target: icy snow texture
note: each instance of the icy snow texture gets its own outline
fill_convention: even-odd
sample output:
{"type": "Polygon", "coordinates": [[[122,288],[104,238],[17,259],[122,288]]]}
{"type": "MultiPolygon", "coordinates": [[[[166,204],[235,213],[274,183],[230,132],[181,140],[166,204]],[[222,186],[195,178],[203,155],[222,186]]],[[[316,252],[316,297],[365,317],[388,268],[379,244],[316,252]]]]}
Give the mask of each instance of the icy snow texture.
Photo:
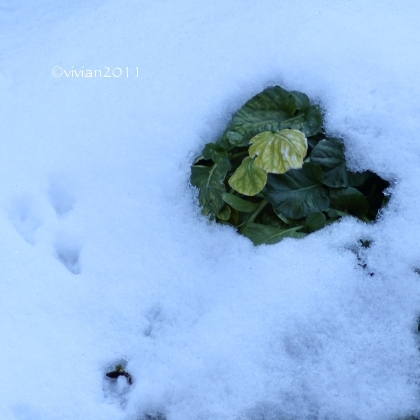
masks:
{"type": "Polygon", "coordinates": [[[138,420],[146,413],[164,412],[168,420],[391,419],[413,413],[419,406],[419,355],[415,333],[420,310],[419,275],[413,271],[420,263],[418,236],[420,229],[420,142],[419,3],[415,1],[238,1],[234,0],[194,1],[4,1],[0,1],[0,135],[0,261],[2,386],[0,412],[3,420],[138,420]],[[188,187],[189,165],[205,143],[216,138],[233,112],[255,93],[272,84],[303,91],[323,105],[328,132],[344,136],[351,168],[371,169],[392,182],[392,201],[378,223],[370,226],[348,218],[303,240],[285,240],[277,245],[257,248],[228,228],[213,225],[199,216],[193,190],[188,187]],[[67,70],[129,68],[130,77],[108,78],[52,77],[54,65],[67,70]],[[128,389],[122,378],[113,384],[105,383],[105,372],[123,360],[135,383],[128,389]],[[358,250],[368,267],[363,270],[355,254],[359,238],[374,240],[370,250],[358,250]]]}

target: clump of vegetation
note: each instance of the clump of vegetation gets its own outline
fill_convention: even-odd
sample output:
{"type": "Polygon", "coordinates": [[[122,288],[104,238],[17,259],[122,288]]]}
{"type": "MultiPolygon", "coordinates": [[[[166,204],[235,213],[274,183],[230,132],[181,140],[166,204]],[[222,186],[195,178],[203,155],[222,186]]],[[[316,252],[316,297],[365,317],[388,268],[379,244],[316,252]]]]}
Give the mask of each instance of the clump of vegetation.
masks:
{"type": "Polygon", "coordinates": [[[236,112],[222,135],[213,143],[208,143],[192,165],[190,183],[199,189],[198,199],[204,214],[220,223],[231,225],[255,244],[274,244],[286,237],[301,238],[349,214],[366,222],[374,221],[379,211],[390,199],[383,193],[390,183],[370,171],[351,172],[346,165],[344,143],[342,139],[327,136],[324,131],[322,114],[318,105],[312,104],[306,94],[295,91],[286,91],[277,85],[266,89],[249,100],[236,112]]]}

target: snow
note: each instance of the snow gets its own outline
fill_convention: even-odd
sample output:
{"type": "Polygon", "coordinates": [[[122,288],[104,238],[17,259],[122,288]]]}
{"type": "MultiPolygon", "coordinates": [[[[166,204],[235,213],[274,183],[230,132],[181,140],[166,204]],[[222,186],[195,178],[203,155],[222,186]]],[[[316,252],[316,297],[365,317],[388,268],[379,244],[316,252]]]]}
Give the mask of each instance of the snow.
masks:
{"type": "Polygon", "coordinates": [[[120,419],[139,420],[146,414],[164,413],[167,420],[352,419],[398,419],[419,410],[420,359],[416,329],[420,310],[418,233],[420,229],[419,155],[419,4],[415,1],[343,1],[295,2],[218,0],[212,2],[176,1],[46,1],[0,1],[0,125],[1,139],[0,192],[0,323],[3,372],[0,408],[4,420],[120,419]],[[215,139],[236,109],[253,95],[272,84],[303,91],[323,106],[328,132],[345,137],[347,158],[352,169],[371,169],[391,182],[392,201],[373,226],[348,218],[301,240],[287,239],[277,245],[256,247],[228,228],[215,225],[200,217],[194,190],[188,186],[189,166],[204,144],[215,139]],[[76,77],[71,71],[103,70],[122,68],[122,77],[76,77]],[[130,387],[122,376],[113,384],[104,375],[121,363],[134,379],[130,387]],[[52,77],[52,69],[58,65],[71,76],[52,77]],[[374,241],[368,250],[357,246],[360,238],[374,241]],[[356,253],[368,266],[362,269],[356,253]]]}

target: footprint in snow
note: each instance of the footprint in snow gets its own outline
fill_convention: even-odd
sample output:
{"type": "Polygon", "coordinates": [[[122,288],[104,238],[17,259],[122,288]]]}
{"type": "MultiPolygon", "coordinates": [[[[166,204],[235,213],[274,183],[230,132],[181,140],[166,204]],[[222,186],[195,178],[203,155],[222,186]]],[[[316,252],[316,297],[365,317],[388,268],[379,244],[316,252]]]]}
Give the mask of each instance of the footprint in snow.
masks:
{"type": "MultiPolygon", "coordinates": [[[[76,202],[73,190],[72,180],[64,174],[55,173],[50,175],[49,180],[49,186],[47,192],[50,204],[54,210],[58,219],[68,216],[73,209],[76,202]]],[[[81,273],[80,258],[81,245],[79,240],[73,236],[67,233],[61,232],[56,237],[54,244],[54,254],[58,261],[61,262],[68,271],[76,275],[81,273]]]]}
{"type": "MultiPolygon", "coordinates": [[[[25,241],[32,245],[36,244],[36,231],[43,225],[45,220],[41,215],[41,207],[31,194],[25,193],[16,196],[11,200],[7,209],[10,222],[25,241]]],[[[76,202],[73,192],[72,183],[66,176],[56,174],[50,177],[48,192],[47,190],[49,202],[56,214],[58,219],[61,219],[69,214],[76,202]]],[[[81,245],[80,241],[72,235],[62,232],[57,234],[53,244],[54,256],[70,272],[76,275],[81,273],[80,259],[81,245]]],[[[45,223],[44,229],[49,229],[49,223],[45,223]]]]}
{"type": "Polygon", "coordinates": [[[71,183],[62,176],[56,176],[50,178],[50,183],[48,191],[48,195],[50,203],[57,215],[57,217],[63,217],[67,215],[73,208],[76,201],[73,193],[72,192],[71,183]]]}
{"type": "Polygon", "coordinates": [[[68,271],[76,275],[81,273],[80,260],[81,242],[74,237],[70,235],[64,233],[60,233],[56,238],[54,245],[55,252],[55,256],[65,267],[68,271]]]}
{"type": "Polygon", "coordinates": [[[31,245],[35,245],[35,237],[36,231],[42,224],[42,218],[38,207],[33,197],[29,194],[23,194],[18,196],[10,203],[9,212],[9,219],[18,233],[31,245]]]}

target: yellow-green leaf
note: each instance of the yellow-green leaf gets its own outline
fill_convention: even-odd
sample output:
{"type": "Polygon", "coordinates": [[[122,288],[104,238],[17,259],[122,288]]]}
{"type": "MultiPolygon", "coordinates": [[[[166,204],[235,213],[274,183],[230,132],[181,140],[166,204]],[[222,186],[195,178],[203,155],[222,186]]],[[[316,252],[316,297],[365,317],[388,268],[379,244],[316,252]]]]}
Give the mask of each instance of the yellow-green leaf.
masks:
{"type": "Polygon", "coordinates": [[[254,164],[269,173],[282,174],[286,172],[290,169],[298,169],[302,167],[307,151],[307,140],[304,134],[300,130],[285,129],[277,132],[264,131],[251,138],[249,152],[250,157],[256,157],[254,164]]]}
{"type": "Polygon", "coordinates": [[[264,187],[266,183],[267,179],[267,173],[262,169],[255,165],[254,159],[247,157],[242,161],[242,163],[236,170],[232,176],[229,180],[229,185],[238,192],[245,195],[249,196],[253,196],[260,192],[264,187]]]}

